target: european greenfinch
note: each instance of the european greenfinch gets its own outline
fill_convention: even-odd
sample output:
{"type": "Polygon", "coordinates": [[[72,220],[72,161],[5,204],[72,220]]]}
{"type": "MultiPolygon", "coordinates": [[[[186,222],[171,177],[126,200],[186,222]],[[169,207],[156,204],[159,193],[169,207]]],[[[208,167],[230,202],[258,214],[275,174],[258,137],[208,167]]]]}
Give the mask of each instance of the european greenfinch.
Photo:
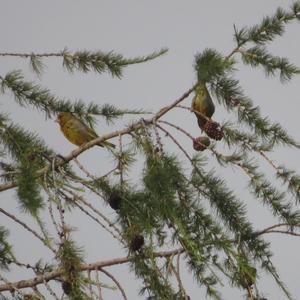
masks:
{"type": "MultiPolygon", "coordinates": [[[[72,143],[78,146],[80,146],[97,138],[98,136],[96,132],[82,121],[69,112],[63,112],[58,115],[56,122],[58,122],[61,130],[65,137],[72,143]]],[[[96,145],[103,147],[103,146],[107,146],[115,148],[114,144],[107,142],[102,142],[96,145]]]]}
{"type": "MultiPolygon", "coordinates": [[[[196,87],[195,91],[195,95],[192,101],[192,109],[202,114],[208,118],[211,118],[214,113],[215,109],[215,107],[208,90],[205,83],[201,81],[200,81],[196,87]]],[[[199,114],[195,114],[198,120],[198,124],[201,129],[203,129],[203,126],[207,123],[207,119],[199,114]]]]}

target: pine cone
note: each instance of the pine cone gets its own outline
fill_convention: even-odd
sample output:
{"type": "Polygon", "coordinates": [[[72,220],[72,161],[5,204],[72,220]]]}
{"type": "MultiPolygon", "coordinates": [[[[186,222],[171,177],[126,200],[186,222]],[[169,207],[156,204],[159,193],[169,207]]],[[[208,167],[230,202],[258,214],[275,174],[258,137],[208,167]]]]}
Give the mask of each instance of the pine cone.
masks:
{"type": "Polygon", "coordinates": [[[137,251],[141,249],[141,248],[144,244],[144,237],[141,235],[135,235],[131,241],[130,244],[130,249],[133,251],[137,251]]]}
{"type": "Polygon", "coordinates": [[[122,199],[118,193],[114,193],[114,191],[110,196],[108,200],[108,202],[111,208],[115,210],[119,210],[121,206],[122,199]]]}
{"type": "Polygon", "coordinates": [[[221,140],[223,137],[224,136],[222,128],[221,128],[219,123],[212,121],[207,121],[203,128],[203,129],[208,136],[213,139],[217,140],[221,140]]]}
{"type": "Polygon", "coordinates": [[[199,137],[194,139],[193,142],[193,146],[194,150],[199,151],[204,151],[210,144],[210,139],[208,137],[202,136],[204,137],[199,137]]]}
{"type": "Polygon", "coordinates": [[[72,285],[71,283],[67,281],[63,281],[61,287],[62,285],[62,288],[65,294],[68,295],[71,293],[72,289],[72,285]]]}

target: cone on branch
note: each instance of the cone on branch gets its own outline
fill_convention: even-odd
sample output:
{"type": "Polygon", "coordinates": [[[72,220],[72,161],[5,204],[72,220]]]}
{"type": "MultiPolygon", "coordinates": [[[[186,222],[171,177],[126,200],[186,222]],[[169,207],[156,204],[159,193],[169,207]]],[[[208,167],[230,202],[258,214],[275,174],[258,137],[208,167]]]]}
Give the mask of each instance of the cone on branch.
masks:
{"type": "Polygon", "coordinates": [[[115,210],[119,210],[121,206],[122,201],[122,197],[116,192],[111,192],[113,193],[109,196],[108,201],[109,204],[111,208],[115,210]]]}
{"type": "Polygon", "coordinates": [[[133,237],[130,243],[130,250],[135,251],[137,251],[141,249],[144,244],[144,237],[142,235],[138,234],[134,236],[133,237]]]}
{"type": "Polygon", "coordinates": [[[133,224],[127,219],[126,223],[127,221],[128,226],[125,232],[124,233],[124,237],[127,241],[129,250],[133,252],[136,251],[140,250],[143,246],[145,242],[144,236],[142,235],[142,231],[139,225],[135,224],[133,224]]]}
{"type": "Polygon", "coordinates": [[[63,290],[66,295],[69,295],[71,293],[72,289],[72,285],[71,283],[67,281],[63,281],[61,285],[63,290]]]}
{"type": "Polygon", "coordinates": [[[221,128],[219,123],[215,122],[210,120],[211,121],[207,121],[205,125],[203,126],[203,130],[207,135],[209,137],[215,140],[219,140],[218,141],[222,139],[224,135],[223,132],[222,128],[221,128]]]}
{"type": "Polygon", "coordinates": [[[202,136],[195,138],[193,141],[193,146],[194,150],[199,151],[204,151],[210,144],[210,139],[208,137],[204,136],[202,136]]]}

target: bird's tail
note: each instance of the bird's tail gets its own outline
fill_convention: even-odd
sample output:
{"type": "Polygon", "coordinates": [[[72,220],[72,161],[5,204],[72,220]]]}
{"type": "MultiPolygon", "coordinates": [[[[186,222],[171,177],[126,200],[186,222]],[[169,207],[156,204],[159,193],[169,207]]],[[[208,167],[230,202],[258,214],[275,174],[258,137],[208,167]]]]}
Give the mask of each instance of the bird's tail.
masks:
{"type": "Polygon", "coordinates": [[[207,121],[205,118],[200,116],[196,114],[197,119],[199,128],[203,130],[203,128],[207,121]]]}

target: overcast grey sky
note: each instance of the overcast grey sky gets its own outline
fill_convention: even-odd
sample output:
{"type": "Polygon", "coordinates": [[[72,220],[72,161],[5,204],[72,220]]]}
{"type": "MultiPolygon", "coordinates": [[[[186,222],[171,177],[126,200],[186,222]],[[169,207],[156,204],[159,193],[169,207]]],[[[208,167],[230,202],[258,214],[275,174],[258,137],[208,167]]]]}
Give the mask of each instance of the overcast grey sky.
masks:
{"type": "MultiPolygon", "coordinates": [[[[61,60],[56,58],[45,59],[46,71],[39,79],[28,68],[28,60],[6,57],[0,57],[0,75],[4,76],[9,71],[22,69],[28,80],[33,80],[52,91],[56,96],[76,100],[81,99],[87,102],[108,103],[124,108],[140,108],[155,111],[179,97],[195,83],[195,75],[193,69],[194,54],[208,48],[214,48],[226,55],[234,48],[233,35],[233,23],[239,28],[246,25],[253,25],[260,21],[263,16],[270,14],[279,6],[287,7],[293,2],[285,0],[258,0],[246,1],[230,0],[224,1],[194,0],[190,1],[170,0],[159,1],[129,0],[66,1],[2,0],[0,10],[1,52],[58,52],[66,47],[71,51],[87,49],[91,50],[114,51],[128,58],[146,54],[164,47],[169,47],[169,54],[148,63],[127,67],[121,80],[112,78],[108,74],[80,73],[69,74],[61,66],[61,60]]],[[[278,80],[265,79],[263,72],[246,68],[240,65],[237,74],[246,92],[261,109],[263,115],[280,122],[296,140],[300,141],[299,122],[299,77],[284,85],[280,84],[278,80]]],[[[34,110],[30,111],[17,107],[10,94],[4,94],[0,98],[1,111],[10,112],[11,118],[28,129],[36,132],[47,140],[48,144],[63,155],[68,154],[74,147],[62,136],[53,120],[46,120],[42,114],[34,110]]],[[[81,215],[69,216],[70,223],[79,228],[77,235],[79,244],[87,244],[86,260],[90,262],[126,255],[125,251],[104,232],[81,215]]],[[[299,243],[296,238],[271,235],[267,237],[274,247],[274,260],[279,268],[280,273],[296,299],[300,299],[299,276],[299,243]]],[[[37,257],[48,256],[37,242],[32,240],[30,235],[0,214],[0,222],[11,229],[11,241],[17,245],[17,255],[21,261],[34,261],[37,257]]],[[[245,192],[246,180],[237,170],[229,171],[225,175],[232,187],[239,190],[249,208],[249,216],[259,229],[274,223],[268,212],[245,192]]],[[[296,65],[300,66],[300,24],[293,24],[288,27],[285,37],[271,44],[270,49],[277,55],[289,57],[296,65]]],[[[109,168],[110,161],[105,157],[99,156],[99,150],[92,149],[79,159],[88,165],[95,173],[101,168],[109,168]]],[[[279,163],[284,163],[300,172],[298,153],[292,150],[280,149],[271,156],[279,163]]],[[[133,274],[126,276],[126,266],[117,271],[117,277],[123,283],[130,300],[139,299],[133,274]]],[[[258,274],[262,279],[259,285],[268,299],[284,299],[282,294],[272,281],[263,274],[258,274]]],[[[169,119],[175,119],[196,136],[198,128],[194,116],[179,111],[170,114],[169,119]]],[[[0,204],[9,211],[16,212],[18,206],[13,190],[0,194],[0,204]]],[[[192,299],[203,299],[203,293],[185,273],[184,279],[189,293],[192,299]]],[[[243,292],[233,291],[228,287],[223,287],[223,299],[241,299],[243,292]]],[[[222,108],[216,108],[215,119],[221,122],[225,120],[222,108]]],[[[97,130],[101,132],[111,130],[100,120],[97,130]]],[[[106,299],[114,300],[120,299],[120,295],[116,292],[108,295],[106,299]]],[[[20,279],[21,273],[13,273],[6,276],[15,280],[20,279]]],[[[113,128],[120,128],[125,122],[117,122],[113,128]]],[[[25,214],[21,218],[31,223],[25,214]]]]}

